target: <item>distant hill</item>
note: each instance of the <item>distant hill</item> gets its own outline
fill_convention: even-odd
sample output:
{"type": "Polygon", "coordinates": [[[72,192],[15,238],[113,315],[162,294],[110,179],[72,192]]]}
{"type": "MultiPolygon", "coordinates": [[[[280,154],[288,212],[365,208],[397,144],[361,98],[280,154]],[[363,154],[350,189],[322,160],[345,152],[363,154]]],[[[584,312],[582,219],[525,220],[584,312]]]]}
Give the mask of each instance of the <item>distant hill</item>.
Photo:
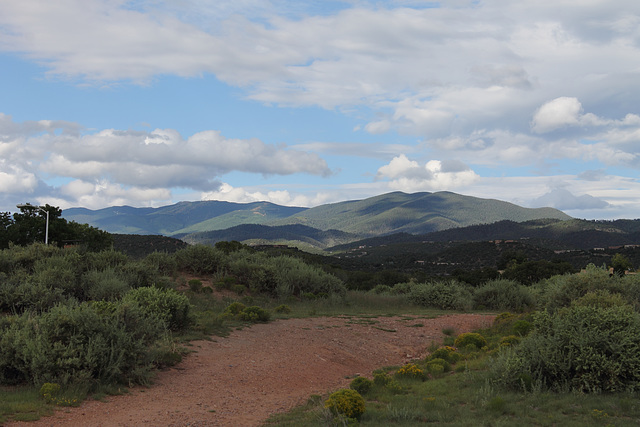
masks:
{"type": "Polygon", "coordinates": [[[362,246],[372,247],[424,242],[463,242],[505,240],[535,240],[538,246],[545,246],[550,249],[559,250],[605,248],[615,246],[640,244],[640,219],[630,220],[599,221],[575,219],[566,220],[550,219],[541,219],[522,222],[516,222],[507,220],[486,224],[455,228],[423,234],[416,234],[400,233],[360,240],[329,248],[334,251],[341,251],[353,249],[362,246]]]}
{"type": "Polygon", "coordinates": [[[157,208],[112,207],[94,211],[81,208],[63,210],[63,218],[91,225],[112,233],[127,234],[144,234],[173,236],[192,243],[201,242],[209,243],[222,240],[234,240],[257,243],[282,243],[323,248],[366,238],[397,233],[418,234],[507,220],[517,222],[544,219],[567,220],[572,218],[558,210],[550,208],[532,209],[497,200],[472,197],[449,192],[407,194],[399,191],[365,199],[322,205],[314,208],[288,207],[262,202],[244,204],[218,201],[182,202],[173,205],[157,208]]]}
{"type": "Polygon", "coordinates": [[[447,192],[428,193],[424,192],[409,194],[398,191],[362,200],[343,202],[323,205],[305,210],[275,222],[278,226],[297,223],[324,230],[331,228],[363,236],[376,236],[403,232],[413,234],[419,234],[477,224],[485,224],[503,220],[509,220],[517,222],[547,218],[566,220],[572,218],[558,210],[551,208],[530,209],[521,207],[511,203],[492,199],[484,199],[447,192]]]}
{"type": "Polygon", "coordinates": [[[98,210],[91,210],[83,208],[71,208],[63,211],[62,216],[67,219],[91,225],[111,233],[128,234],[143,234],[172,236],[178,234],[186,234],[204,231],[219,230],[243,224],[260,224],[287,217],[306,209],[307,208],[282,206],[266,202],[257,202],[244,204],[220,201],[199,201],[197,202],[180,202],[176,204],[157,208],[136,208],[127,206],[111,207],[98,210]]]}

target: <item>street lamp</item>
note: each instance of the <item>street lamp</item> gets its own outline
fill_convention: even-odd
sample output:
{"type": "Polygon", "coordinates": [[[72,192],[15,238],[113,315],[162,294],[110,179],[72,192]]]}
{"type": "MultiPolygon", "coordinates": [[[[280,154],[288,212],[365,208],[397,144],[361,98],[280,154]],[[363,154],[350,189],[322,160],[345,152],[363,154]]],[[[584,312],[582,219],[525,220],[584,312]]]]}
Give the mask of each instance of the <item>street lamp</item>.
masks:
{"type": "Polygon", "coordinates": [[[45,245],[48,245],[49,220],[49,211],[45,209],[41,206],[36,206],[28,204],[19,204],[15,206],[20,209],[27,208],[34,208],[46,213],[46,218],[45,239],[45,245]]]}

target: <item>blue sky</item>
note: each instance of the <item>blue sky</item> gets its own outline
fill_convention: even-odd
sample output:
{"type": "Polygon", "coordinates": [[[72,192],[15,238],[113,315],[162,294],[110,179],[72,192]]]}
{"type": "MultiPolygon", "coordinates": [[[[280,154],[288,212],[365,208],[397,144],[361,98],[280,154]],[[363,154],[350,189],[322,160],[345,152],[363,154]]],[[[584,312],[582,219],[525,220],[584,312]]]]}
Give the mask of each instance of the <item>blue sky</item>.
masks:
{"type": "Polygon", "coordinates": [[[500,199],[528,207],[553,206],[581,219],[640,218],[640,3],[635,0],[457,0],[434,2],[415,0],[364,1],[220,0],[0,0],[0,211],[15,211],[15,205],[24,202],[96,209],[112,205],[161,206],[184,200],[269,201],[285,205],[308,206],[368,197],[392,191],[450,191],[478,197],[500,199]]]}

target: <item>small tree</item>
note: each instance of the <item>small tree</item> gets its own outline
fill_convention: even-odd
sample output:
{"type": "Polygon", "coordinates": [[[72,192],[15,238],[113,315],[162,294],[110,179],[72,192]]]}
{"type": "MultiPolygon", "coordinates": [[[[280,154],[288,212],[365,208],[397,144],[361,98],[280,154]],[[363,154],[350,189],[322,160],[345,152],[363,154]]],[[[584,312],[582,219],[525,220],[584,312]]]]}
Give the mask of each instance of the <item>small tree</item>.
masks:
{"type": "Polygon", "coordinates": [[[617,252],[611,259],[611,265],[614,274],[620,276],[624,276],[626,271],[632,268],[632,265],[629,259],[625,256],[617,252]]]}

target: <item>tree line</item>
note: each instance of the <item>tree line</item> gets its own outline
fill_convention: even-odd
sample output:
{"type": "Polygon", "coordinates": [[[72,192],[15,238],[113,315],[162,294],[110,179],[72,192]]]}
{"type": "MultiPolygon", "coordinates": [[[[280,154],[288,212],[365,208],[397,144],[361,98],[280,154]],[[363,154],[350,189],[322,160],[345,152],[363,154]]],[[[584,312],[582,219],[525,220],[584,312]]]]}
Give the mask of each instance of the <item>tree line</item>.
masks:
{"type": "Polygon", "coordinates": [[[18,205],[20,211],[13,214],[9,212],[0,212],[0,249],[7,249],[11,244],[23,246],[38,242],[47,242],[62,247],[66,245],[81,246],[91,250],[97,251],[110,248],[113,242],[112,236],[107,232],[91,226],[62,218],[62,209],[47,204],[43,206],[36,206],[28,204],[18,205]]]}

